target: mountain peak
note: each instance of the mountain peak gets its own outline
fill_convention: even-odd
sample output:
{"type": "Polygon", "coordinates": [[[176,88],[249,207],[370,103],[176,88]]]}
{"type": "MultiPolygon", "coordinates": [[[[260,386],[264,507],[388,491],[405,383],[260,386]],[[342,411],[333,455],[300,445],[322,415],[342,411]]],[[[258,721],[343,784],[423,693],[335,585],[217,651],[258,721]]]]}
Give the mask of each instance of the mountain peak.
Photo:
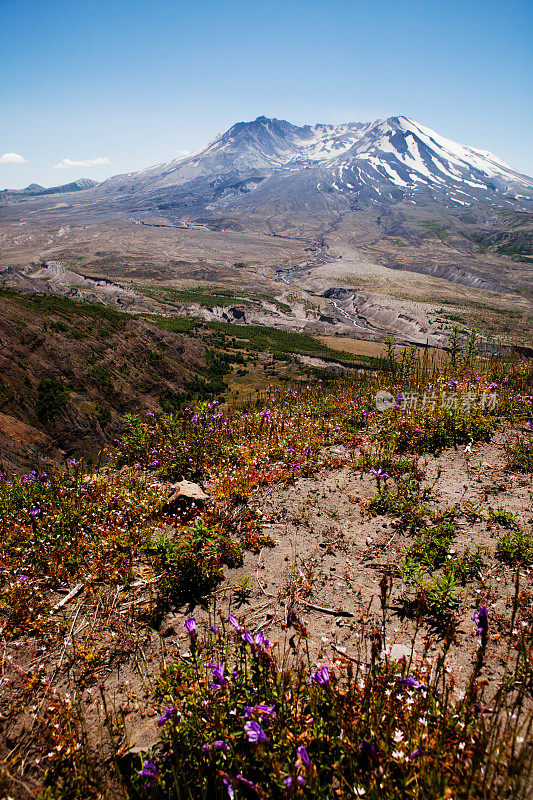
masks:
{"type": "Polygon", "coordinates": [[[154,196],[183,210],[271,212],[278,210],[311,213],[322,211],[339,213],[363,204],[408,202],[423,205],[433,201],[455,209],[480,202],[526,210],[533,201],[533,180],[518,173],[492,154],[450,140],[403,114],[368,122],[330,123],[298,126],[286,120],[261,115],[252,121],[236,123],[196,153],[137,173],[112,178],[93,191],[121,205],[130,202],[153,202],[154,196]]]}
{"type": "Polygon", "coordinates": [[[37,193],[45,190],[45,187],[36,183],[31,183],[21,191],[28,193],[37,193]]]}

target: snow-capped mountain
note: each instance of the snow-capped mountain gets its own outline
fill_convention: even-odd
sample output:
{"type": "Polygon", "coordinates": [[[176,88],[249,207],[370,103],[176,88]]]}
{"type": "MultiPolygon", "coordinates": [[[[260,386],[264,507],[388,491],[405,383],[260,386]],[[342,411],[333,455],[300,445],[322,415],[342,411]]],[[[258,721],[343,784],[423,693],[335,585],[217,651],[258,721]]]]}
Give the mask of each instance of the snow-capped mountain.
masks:
{"type": "Polygon", "coordinates": [[[201,208],[208,211],[233,210],[254,212],[264,210],[316,212],[331,209],[348,209],[356,204],[407,201],[424,204],[430,200],[457,207],[482,202],[527,209],[533,205],[533,179],[519,173],[490,152],[459,144],[406,117],[400,116],[368,123],[322,124],[299,127],[286,121],[261,117],[251,122],[239,122],[196,153],[138,172],[113,177],[101,185],[90,194],[137,208],[155,206],[186,213],[201,208]]]}

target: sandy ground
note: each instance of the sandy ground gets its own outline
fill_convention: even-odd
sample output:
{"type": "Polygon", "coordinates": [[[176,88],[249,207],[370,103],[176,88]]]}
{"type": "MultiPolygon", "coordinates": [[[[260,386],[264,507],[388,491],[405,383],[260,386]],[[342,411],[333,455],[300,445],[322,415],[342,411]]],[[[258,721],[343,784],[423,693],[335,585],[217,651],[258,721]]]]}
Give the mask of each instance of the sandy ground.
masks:
{"type": "MultiPolygon", "coordinates": [[[[258,493],[255,502],[262,514],[263,530],[274,538],[276,545],[273,549],[264,549],[258,557],[247,553],[243,569],[228,572],[226,584],[228,601],[231,597],[231,588],[240,577],[251,576],[254,587],[248,604],[241,608],[242,614],[271,637],[278,636],[291,588],[295,588],[300,616],[309,631],[311,651],[316,659],[327,637],[330,645],[342,646],[352,653],[358,647],[359,615],[368,607],[378,620],[378,584],[384,569],[398,563],[403,550],[413,542],[410,533],[401,530],[394,518],[369,515],[365,502],[376,492],[376,479],[353,468],[353,459],[359,451],[338,447],[330,452],[339,465],[310,478],[300,478],[292,484],[276,486],[258,493]],[[326,612],[309,608],[306,603],[331,610],[326,612]],[[257,610],[267,602],[269,612],[257,610]],[[348,616],[333,613],[341,608],[348,616]]],[[[463,510],[468,503],[480,504],[484,509],[501,507],[516,514],[527,531],[533,523],[532,476],[510,475],[504,469],[503,440],[501,436],[497,443],[473,445],[469,454],[463,448],[446,450],[441,456],[420,458],[420,464],[427,469],[427,483],[433,483],[440,468],[442,476],[437,480],[430,505],[441,510],[457,504],[463,510]]],[[[450,654],[450,664],[460,672],[468,666],[476,648],[476,639],[471,617],[480,601],[486,600],[493,616],[509,617],[515,571],[494,559],[494,547],[502,529],[487,518],[473,521],[461,513],[458,518],[458,533],[452,545],[458,553],[478,545],[486,549],[483,579],[469,583],[461,591],[461,607],[457,614],[457,636],[450,654]]],[[[401,602],[406,587],[397,578],[390,603],[391,621],[388,645],[410,643],[414,628],[413,621],[402,617],[401,602]]],[[[431,629],[423,626],[418,643],[419,647],[431,629]]],[[[431,650],[437,652],[441,643],[437,634],[431,644],[431,650]]],[[[533,574],[523,575],[524,588],[531,585],[533,574]]],[[[489,669],[494,675],[499,668],[495,662],[489,669]]]]}

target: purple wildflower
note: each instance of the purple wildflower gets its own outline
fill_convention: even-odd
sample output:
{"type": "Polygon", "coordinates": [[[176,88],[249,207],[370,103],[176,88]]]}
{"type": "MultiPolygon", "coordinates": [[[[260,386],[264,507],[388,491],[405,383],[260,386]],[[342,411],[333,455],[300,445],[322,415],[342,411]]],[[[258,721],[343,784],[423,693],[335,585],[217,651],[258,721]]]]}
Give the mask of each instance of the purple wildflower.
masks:
{"type": "Polygon", "coordinates": [[[413,752],[409,754],[408,759],[414,759],[418,757],[421,753],[421,749],[420,748],[416,748],[413,752]]]}
{"type": "Polygon", "coordinates": [[[176,716],[177,712],[176,707],[168,707],[162,716],[158,718],[157,727],[161,727],[168,721],[172,718],[176,716]]]}
{"type": "Polygon", "coordinates": [[[209,629],[212,633],[217,634],[218,632],[218,631],[217,627],[213,624],[212,623],[209,627],[209,629]]]}
{"type": "Polygon", "coordinates": [[[376,469],[372,467],[369,472],[374,475],[378,480],[382,479],[386,481],[391,476],[387,473],[380,467],[376,469]]]}
{"type": "Polygon", "coordinates": [[[245,724],[244,728],[249,742],[257,744],[257,743],[266,741],[267,737],[265,732],[261,726],[257,721],[253,720],[248,720],[245,724]]]}
{"type": "Polygon", "coordinates": [[[219,750],[225,752],[229,752],[230,748],[228,744],[223,740],[216,740],[211,744],[206,744],[202,746],[202,751],[207,751],[212,749],[219,750]]]}
{"type": "Polygon", "coordinates": [[[257,791],[257,785],[253,782],[245,778],[239,773],[236,777],[238,781],[239,781],[245,786],[250,789],[254,791],[257,791]]]}
{"type": "Polygon", "coordinates": [[[223,777],[223,783],[227,791],[230,800],[234,799],[235,795],[232,782],[231,781],[228,777],[223,777]]]}
{"type": "Polygon", "coordinates": [[[150,788],[157,775],[157,769],[154,763],[150,760],[143,761],[142,769],[137,773],[142,777],[149,778],[145,784],[145,788],[150,788]]]}
{"type": "Polygon", "coordinates": [[[411,676],[406,678],[400,678],[398,681],[399,684],[407,686],[411,688],[418,689],[424,686],[414,677],[411,676]]]}
{"type": "Polygon", "coordinates": [[[474,614],[472,618],[477,627],[477,634],[482,636],[486,636],[488,632],[488,609],[484,606],[480,606],[478,610],[474,614]]]}
{"type": "Polygon", "coordinates": [[[16,577],[19,580],[24,581],[29,580],[29,576],[24,574],[17,574],[16,577]]]}
{"type": "Polygon", "coordinates": [[[224,675],[225,667],[224,665],[218,665],[220,666],[215,666],[212,670],[213,683],[211,684],[211,688],[218,689],[222,688],[226,683],[226,679],[224,675]]]}
{"type": "Polygon", "coordinates": [[[196,621],[194,616],[185,620],[183,624],[186,629],[191,636],[196,636],[197,634],[196,621]]]}
{"type": "Polygon", "coordinates": [[[236,631],[241,632],[243,629],[241,625],[238,622],[234,615],[230,614],[228,617],[228,622],[234,627],[236,631]]]}
{"type": "Polygon", "coordinates": [[[251,634],[247,631],[244,631],[241,638],[253,649],[256,648],[262,648],[267,649],[271,647],[271,644],[268,639],[266,639],[262,631],[257,631],[252,638],[251,634]]]}
{"type": "Polygon", "coordinates": [[[30,516],[33,520],[41,514],[41,510],[40,508],[36,506],[32,506],[29,511],[30,516]]]}
{"type": "Polygon", "coordinates": [[[306,769],[310,768],[311,764],[310,759],[306,747],[303,745],[297,748],[297,755],[302,764],[306,769]]]}
{"type": "Polygon", "coordinates": [[[360,752],[363,757],[369,760],[373,760],[377,757],[377,753],[374,747],[369,740],[363,740],[360,745],[360,752]]]}
{"type": "Polygon", "coordinates": [[[221,750],[225,752],[229,752],[230,748],[228,744],[223,740],[215,740],[212,745],[214,749],[216,749],[221,750]]]}
{"type": "Polygon", "coordinates": [[[318,685],[324,687],[328,687],[330,684],[330,678],[329,671],[327,666],[323,666],[322,668],[311,674],[310,678],[310,682],[318,685]]]}

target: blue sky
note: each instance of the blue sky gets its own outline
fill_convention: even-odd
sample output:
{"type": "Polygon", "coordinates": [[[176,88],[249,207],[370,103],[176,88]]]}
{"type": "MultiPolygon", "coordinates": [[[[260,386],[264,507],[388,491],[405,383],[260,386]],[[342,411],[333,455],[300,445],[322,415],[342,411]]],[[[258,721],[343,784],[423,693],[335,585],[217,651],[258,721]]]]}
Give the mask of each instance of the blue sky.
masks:
{"type": "Polygon", "coordinates": [[[520,171],[533,175],[533,108],[531,88],[533,69],[533,3],[519,0],[410,0],[247,0],[198,0],[194,3],[129,0],[0,0],[0,186],[21,187],[33,181],[49,186],[84,176],[100,180],[113,174],[141,169],[199,147],[235,122],[264,114],[303,123],[367,120],[399,114],[410,116],[455,140],[495,152],[520,171]]]}

